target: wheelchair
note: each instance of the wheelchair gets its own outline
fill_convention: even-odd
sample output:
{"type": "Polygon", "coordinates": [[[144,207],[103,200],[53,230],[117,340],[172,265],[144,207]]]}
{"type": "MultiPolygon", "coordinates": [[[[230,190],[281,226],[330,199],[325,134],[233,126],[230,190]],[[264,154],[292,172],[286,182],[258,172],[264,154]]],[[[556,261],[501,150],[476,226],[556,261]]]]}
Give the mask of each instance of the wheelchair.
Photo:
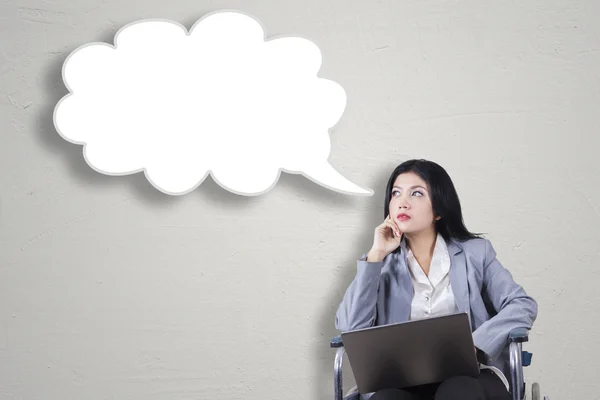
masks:
{"type": "MultiPolygon", "coordinates": [[[[513,400],[524,400],[527,398],[526,393],[526,384],[523,377],[523,367],[530,366],[533,354],[522,350],[522,343],[529,341],[529,333],[527,329],[522,328],[518,328],[510,331],[508,341],[510,356],[510,385],[513,400]],[[520,390],[514,390],[514,388],[520,388],[520,390]]],[[[355,386],[344,397],[342,383],[342,370],[343,358],[345,351],[341,336],[338,335],[331,340],[330,347],[337,348],[334,363],[334,400],[360,400],[360,395],[355,386]]],[[[531,400],[540,400],[540,385],[535,381],[531,386],[531,400]]],[[[548,396],[544,396],[542,400],[549,400],[548,396]]]]}

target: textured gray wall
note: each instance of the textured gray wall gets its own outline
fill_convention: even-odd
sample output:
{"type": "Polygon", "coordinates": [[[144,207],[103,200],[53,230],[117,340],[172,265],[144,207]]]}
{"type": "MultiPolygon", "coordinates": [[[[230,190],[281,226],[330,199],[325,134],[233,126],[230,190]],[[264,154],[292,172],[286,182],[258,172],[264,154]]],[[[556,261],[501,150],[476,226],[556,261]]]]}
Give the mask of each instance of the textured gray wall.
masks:
{"type": "Polygon", "coordinates": [[[468,229],[489,234],[501,261],[540,304],[540,314],[527,349],[534,351],[534,363],[526,372],[527,381],[539,381],[543,392],[555,399],[599,399],[600,387],[596,372],[600,347],[597,331],[600,192],[598,177],[600,71],[598,1],[541,0],[528,2],[311,0],[307,1],[84,1],[4,0],[0,8],[0,399],[54,400],[187,399],[326,399],[332,395],[332,356],[327,340],[334,335],[334,310],[355,272],[355,259],[371,245],[373,227],[382,219],[382,187],[394,166],[407,158],[425,157],[446,166],[460,193],[468,229]],[[342,84],[348,95],[347,111],[331,133],[331,163],[353,182],[375,190],[374,197],[351,197],[328,191],[300,176],[284,174],[276,187],[263,197],[245,198],[226,192],[208,178],[193,194],[175,198],[159,193],[140,174],[118,178],[97,174],[84,161],[81,147],[62,140],[52,126],[53,107],[67,91],[61,80],[61,67],[70,51],[87,42],[111,42],[121,26],[143,18],[168,18],[188,26],[207,13],[222,8],[236,8],[259,17],[269,36],[300,35],[320,45],[325,62],[319,75],[342,84]]]}

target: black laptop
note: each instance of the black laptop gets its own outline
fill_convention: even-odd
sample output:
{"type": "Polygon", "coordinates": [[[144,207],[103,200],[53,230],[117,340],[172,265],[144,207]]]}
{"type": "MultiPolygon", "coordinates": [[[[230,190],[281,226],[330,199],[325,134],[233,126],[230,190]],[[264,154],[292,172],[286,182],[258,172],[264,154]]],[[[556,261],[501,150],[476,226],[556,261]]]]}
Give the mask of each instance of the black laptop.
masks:
{"type": "Polygon", "coordinates": [[[480,373],[467,312],[447,315],[387,325],[366,328],[342,333],[341,336],[359,392],[364,394],[387,388],[402,388],[439,382],[454,376],[463,375],[476,377],[480,373]]]}

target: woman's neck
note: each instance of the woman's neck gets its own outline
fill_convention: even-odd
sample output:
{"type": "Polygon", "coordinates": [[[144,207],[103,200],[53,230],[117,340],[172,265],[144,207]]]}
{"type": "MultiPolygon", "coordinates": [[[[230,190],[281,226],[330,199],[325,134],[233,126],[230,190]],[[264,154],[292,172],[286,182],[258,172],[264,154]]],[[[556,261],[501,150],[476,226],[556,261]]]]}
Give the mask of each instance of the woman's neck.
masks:
{"type": "Polygon", "coordinates": [[[434,250],[437,237],[437,234],[434,229],[430,229],[423,231],[414,233],[406,234],[407,245],[411,250],[417,259],[421,259],[426,260],[431,259],[434,250]]]}

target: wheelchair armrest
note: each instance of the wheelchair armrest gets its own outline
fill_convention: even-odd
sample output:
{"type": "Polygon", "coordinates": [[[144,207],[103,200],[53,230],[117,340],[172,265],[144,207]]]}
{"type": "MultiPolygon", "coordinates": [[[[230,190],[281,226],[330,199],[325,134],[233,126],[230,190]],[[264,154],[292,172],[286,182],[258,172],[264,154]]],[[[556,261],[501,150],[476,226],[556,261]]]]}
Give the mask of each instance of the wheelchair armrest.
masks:
{"type": "Polygon", "coordinates": [[[516,328],[512,330],[511,330],[509,334],[509,343],[515,342],[520,343],[529,341],[528,340],[528,333],[529,333],[528,329],[524,328],[516,328]]]}
{"type": "Polygon", "coordinates": [[[330,340],[330,347],[333,348],[338,348],[343,347],[343,343],[342,340],[341,335],[339,335],[330,340]]]}
{"type": "Polygon", "coordinates": [[[522,366],[525,367],[530,366],[532,362],[532,359],[533,353],[527,352],[528,351],[523,351],[522,354],[522,366]]]}

